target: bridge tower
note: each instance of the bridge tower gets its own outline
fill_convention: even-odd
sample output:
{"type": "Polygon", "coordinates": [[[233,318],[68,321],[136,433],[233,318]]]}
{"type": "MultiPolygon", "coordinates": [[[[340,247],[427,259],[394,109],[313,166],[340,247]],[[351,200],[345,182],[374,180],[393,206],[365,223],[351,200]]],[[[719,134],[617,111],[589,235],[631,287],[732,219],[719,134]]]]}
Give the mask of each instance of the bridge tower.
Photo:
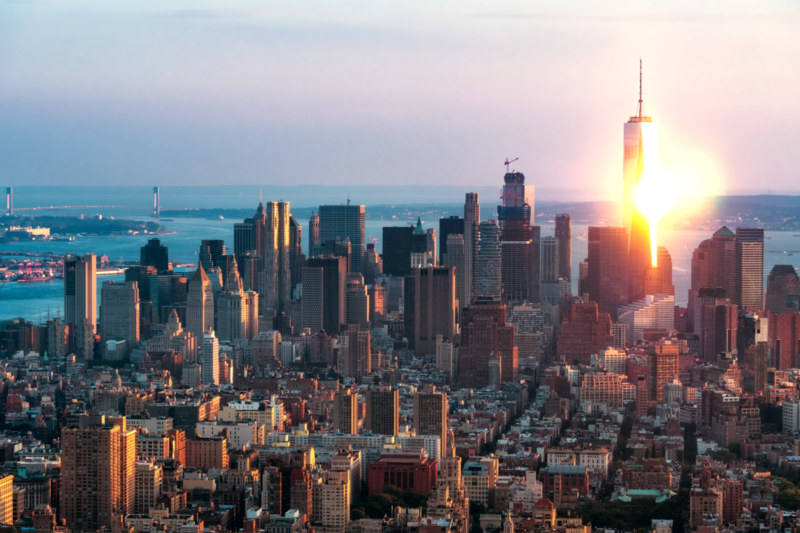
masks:
{"type": "Polygon", "coordinates": [[[154,187],[153,190],[154,197],[153,202],[154,200],[153,209],[154,207],[153,217],[160,217],[160,187],[154,187]]]}
{"type": "Polygon", "coordinates": [[[6,216],[13,216],[13,187],[7,187],[7,193],[6,204],[7,202],[6,211],[6,216]]]}

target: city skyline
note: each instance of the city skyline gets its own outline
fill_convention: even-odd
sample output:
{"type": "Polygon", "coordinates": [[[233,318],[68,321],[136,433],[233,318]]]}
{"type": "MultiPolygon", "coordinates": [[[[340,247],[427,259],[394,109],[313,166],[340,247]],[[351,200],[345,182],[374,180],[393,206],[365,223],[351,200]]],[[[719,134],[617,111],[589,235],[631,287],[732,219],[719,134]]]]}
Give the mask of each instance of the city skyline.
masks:
{"type": "Polygon", "coordinates": [[[726,14],[710,14],[721,5],[711,1],[704,8],[682,3],[641,6],[618,1],[598,13],[571,2],[557,7],[511,4],[501,10],[481,2],[452,6],[320,7],[307,13],[280,4],[268,10],[242,0],[231,4],[170,2],[148,7],[132,4],[6,2],[0,5],[4,55],[0,107],[6,118],[0,128],[0,169],[14,186],[31,179],[50,184],[120,184],[144,178],[172,185],[216,182],[278,184],[290,176],[300,183],[372,183],[376,163],[384,180],[402,184],[436,183],[480,185],[495,175],[495,162],[507,157],[522,157],[521,170],[540,187],[554,179],[608,198],[617,196],[619,122],[635,113],[638,58],[644,58],[646,111],[661,121],[661,158],[666,170],[704,180],[695,193],[756,190],[795,191],[797,157],[787,143],[793,137],[791,95],[797,92],[797,81],[779,66],[798,62],[791,32],[799,7],[773,1],[765,6],[725,5],[726,14]],[[675,30],[683,32],[679,47],[668,43],[675,30]],[[48,157],[34,159],[31,145],[48,157]],[[750,97],[758,98],[759,106],[744,105],[750,97]],[[770,175],[768,188],[755,181],[770,175]],[[737,40],[747,30],[746,49],[737,40]],[[362,61],[349,59],[361,49],[362,61]]]}

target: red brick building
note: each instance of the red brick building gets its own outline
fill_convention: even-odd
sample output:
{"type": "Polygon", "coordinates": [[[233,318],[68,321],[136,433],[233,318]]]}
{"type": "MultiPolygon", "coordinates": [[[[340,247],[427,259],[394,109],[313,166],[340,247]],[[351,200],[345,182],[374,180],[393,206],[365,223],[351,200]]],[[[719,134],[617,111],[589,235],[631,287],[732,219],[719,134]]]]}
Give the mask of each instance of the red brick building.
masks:
{"type": "Polygon", "coordinates": [[[539,474],[539,478],[543,485],[543,493],[546,498],[553,493],[555,486],[555,480],[556,476],[561,476],[561,495],[569,495],[573,489],[577,489],[579,495],[584,496],[588,494],[589,490],[589,478],[588,471],[586,466],[571,465],[551,465],[540,470],[539,474]]]}
{"type": "Polygon", "coordinates": [[[410,489],[420,494],[429,494],[435,487],[437,476],[437,460],[413,454],[383,454],[379,460],[369,466],[369,496],[383,492],[385,486],[390,485],[404,490],[410,489]]]}
{"type": "Polygon", "coordinates": [[[186,458],[186,466],[205,469],[209,468],[222,469],[229,467],[229,459],[227,447],[227,437],[218,436],[217,437],[192,439],[185,442],[186,458]]]}
{"type": "Polygon", "coordinates": [[[489,360],[492,354],[501,357],[501,382],[514,382],[518,376],[518,350],[514,341],[514,325],[506,322],[506,305],[489,298],[478,298],[473,304],[463,310],[462,316],[461,335],[462,346],[459,351],[460,371],[460,383],[462,387],[482,388],[489,385],[489,360]]]}
{"type": "Polygon", "coordinates": [[[652,460],[645,459],[642,465],[626,465],[623,469],[623,484],[629,490],[662,490],[671,488],[672,480],[671,471],[665,470],[658,459],[652,460]]]}
{"type": "Polygon", "coordinates": [[[769,313],[768,335],[769,347],[773,355],[775,367],[780,370],[784,370],[796,367],[795,354],[800,353],[798,350],[798,332],[800,329],[800,314],[792,310],[788,310],[781,314],[769,313]]]}
{"type": "Polygon", "coordinates": [[[558,354],[564,356],[567,363],[572,364],[574,359],[578,359],[583,364],[589,364],[591,354],[598,354],[600,350],[614,346],[614,337],[611,331],[611,318],[608,313],[598,313],[598,305],[592,301],[588,303],[577,303],[572,305],[569,316],[564,317],[558,342],[558,354]]]}

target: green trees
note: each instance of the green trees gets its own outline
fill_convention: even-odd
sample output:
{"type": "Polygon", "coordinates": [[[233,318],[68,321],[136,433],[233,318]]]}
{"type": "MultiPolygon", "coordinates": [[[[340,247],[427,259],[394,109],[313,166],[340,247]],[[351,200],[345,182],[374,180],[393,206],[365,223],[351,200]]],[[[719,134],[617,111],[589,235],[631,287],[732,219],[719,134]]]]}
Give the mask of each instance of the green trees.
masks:
{"type": "Polygon", "coordinates": [[[404,490],[391,486],[386,486],[383,493],[376,494],[372,496],[364,497],[354,501],[351,507],[351,520],[357,520],[361,518],[367,518],[380,519],[386,516],[391,516],[391,507],[396,506],[408,508],[427,508],[427,502],[429,495],[422,495],[410,490],[404,490]]]}

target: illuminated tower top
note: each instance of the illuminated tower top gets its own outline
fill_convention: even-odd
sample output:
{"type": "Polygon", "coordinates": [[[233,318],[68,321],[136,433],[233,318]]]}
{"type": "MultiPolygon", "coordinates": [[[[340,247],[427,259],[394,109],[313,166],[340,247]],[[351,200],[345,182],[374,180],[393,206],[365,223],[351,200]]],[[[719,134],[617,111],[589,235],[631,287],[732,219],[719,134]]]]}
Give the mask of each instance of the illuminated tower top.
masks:
{"type": "Polygon", "coordinates": [[[629,122],[652,122],[651,117],[646,116],[644,113],[642,92],[642,61],[640,57],[639,82],[639,98],[638,102],[637,115],[630,118],[629,122]]]}

